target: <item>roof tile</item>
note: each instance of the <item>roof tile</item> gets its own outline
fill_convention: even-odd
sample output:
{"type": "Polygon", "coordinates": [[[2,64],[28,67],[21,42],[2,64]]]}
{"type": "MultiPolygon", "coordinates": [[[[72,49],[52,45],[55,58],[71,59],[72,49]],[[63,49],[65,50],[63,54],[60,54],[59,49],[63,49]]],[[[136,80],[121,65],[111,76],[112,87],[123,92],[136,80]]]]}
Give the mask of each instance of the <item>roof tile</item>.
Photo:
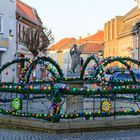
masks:
{"type": "Polygon", "coordinates": [[[83,43],[83,44],[79,46],[80,51],[83,53],[90,53],[103,51],[103,47],[101,43],[97,43],[85,42],[87,43],[83,43]]]}
{"type": "Polygon", "coordinates": [[[100,43],[104,42],[104,31],[100,31],[100,29],[97,33],[91,36],[78,40],[79,45],[80,44],[87,41],[92,41],[100,43]]]}
{"type": "Polygon", "coordinates": [[[49,50],[58,51],[62,51],[63,49],[67,49],[71,48],[76,41],[76,39],[74,38],[65,38],[61,40],[49,49],[49,50]]]}
{"type": "Polygon", "coordinates": [[[16,3],[17,8],[16,9],[16,14],[17,14],[25,18],[26,19],[27,19],[32,22],[37,24],[41,24],[42,23],[41,20],[38,15],[36,10],[30,6],[19,0],[17,0],[16,3]]]}

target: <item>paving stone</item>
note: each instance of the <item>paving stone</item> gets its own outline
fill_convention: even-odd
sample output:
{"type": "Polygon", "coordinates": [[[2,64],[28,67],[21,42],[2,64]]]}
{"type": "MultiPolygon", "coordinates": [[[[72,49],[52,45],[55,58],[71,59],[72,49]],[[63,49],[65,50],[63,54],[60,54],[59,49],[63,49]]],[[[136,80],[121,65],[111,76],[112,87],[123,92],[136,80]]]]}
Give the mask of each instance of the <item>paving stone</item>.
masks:
{"type": "Polygon", "coordinates": [[[84,133],[78,134],[80,133],[72,134],[49,134],[41,132],[28,131],[24,130],[20,130],[4,129],[0,128],[0,140],[140,140],[140,130],[133,130],[119,131],[109,132],[111,131],[105,132],[100,132],[84,133]]]}

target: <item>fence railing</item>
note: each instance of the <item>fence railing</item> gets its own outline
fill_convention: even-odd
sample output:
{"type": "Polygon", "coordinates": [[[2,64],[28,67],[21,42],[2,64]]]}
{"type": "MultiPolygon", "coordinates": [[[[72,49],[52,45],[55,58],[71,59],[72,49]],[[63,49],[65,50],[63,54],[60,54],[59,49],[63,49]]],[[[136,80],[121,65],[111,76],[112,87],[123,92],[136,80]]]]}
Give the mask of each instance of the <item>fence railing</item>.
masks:
{"type": "Polygon", "coordinates": [[[0,86],[0,113],[2,114],[15,116],[20,117],[27,117],[39,119],[44,119],[50,121],[57,122],[61,120],[76,119],[82,118],[87,120],[90,119],[94,119],[98,118],[102,119],[102,117],[112,117],[114,118],[122,116],[131,115],[131,116],[140,115],[139,100],[140,102],[140,87],[136,86],[132,88],[123,86],[121,87],[103,90],[99,89],[95,90],[91,88],[84,87],[79,89],[78,88],[60,87],[56,87],[48,85],[43,87],[42,86],[37,89],[37,88],[30,85],[26,86],[20,85],[4,85],[4,84],[0,86]]]}

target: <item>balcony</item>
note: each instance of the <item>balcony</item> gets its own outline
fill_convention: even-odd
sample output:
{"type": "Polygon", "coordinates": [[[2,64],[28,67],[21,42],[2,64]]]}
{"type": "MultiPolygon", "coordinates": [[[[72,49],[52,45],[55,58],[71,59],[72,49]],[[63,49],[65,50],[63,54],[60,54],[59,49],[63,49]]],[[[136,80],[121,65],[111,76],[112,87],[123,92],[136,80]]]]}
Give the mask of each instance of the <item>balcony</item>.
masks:
{"type": "Polygon", "coordinates": [[[9,39],[7,38],[0,38],[0,51],[7,51],[9,44],[9,39]]]}

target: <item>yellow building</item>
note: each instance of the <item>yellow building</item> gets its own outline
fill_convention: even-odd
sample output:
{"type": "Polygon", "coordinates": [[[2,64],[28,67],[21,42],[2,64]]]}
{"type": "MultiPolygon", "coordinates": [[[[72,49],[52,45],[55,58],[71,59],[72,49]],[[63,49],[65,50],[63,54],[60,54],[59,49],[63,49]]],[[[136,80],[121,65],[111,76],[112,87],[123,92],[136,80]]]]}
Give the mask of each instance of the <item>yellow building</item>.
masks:
{"type": "Polygon", "coordinates": [[[105,45],[104,52],[104,57],[114,56],[118,56],[118,36],[120,33],[122,28],[123,22],[123,18],[122,16],[118,16],[116,17],[113,19],[112,19],[106,23],[105,22],[104,29],[104,47],[105,45]]]}
{"type": "Polygon", "coordinates": [[[138,6],[129,11],[126,15],[122,16],[117,16],[109,21],[105,23],[104,28],[104,47],[105,45],[104,53],[104,57],[115,56],[124,56],[133,58],[138,59],[140,58],[140,56],[138,52],[140,49],[138,49],[140,46],[140,44],[138,48],[138,37],[140,33],[139,33],[140,15],[140,1],[138,1],[138,6]]]}

